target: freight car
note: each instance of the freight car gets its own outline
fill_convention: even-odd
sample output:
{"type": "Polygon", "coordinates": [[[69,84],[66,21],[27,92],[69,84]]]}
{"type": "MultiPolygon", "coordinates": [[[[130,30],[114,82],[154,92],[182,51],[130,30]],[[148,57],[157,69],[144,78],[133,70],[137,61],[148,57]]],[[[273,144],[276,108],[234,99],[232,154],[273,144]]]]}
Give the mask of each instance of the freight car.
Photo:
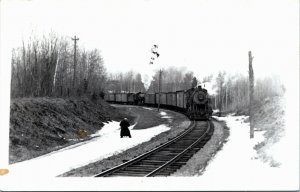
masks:
{"type": "Polygon", "coordinates": [[[200,85],[199,87],[190,89],[185,91],[183,90],[174,92],[162,93],[157,93],[153,94],[149,93],[109,93],[105,96],[105,100],[111,103],[143,105],[155,107],[160,103],[160,107],[174,110],[182,112],[186,114],[190,119],[195,120],[204,120],[209,119],[212,115],[212,111],[211,100],[208,94],[206,89],[202,89],[200,85]]]}
{"type": "Polygon", "coordinates": [[[114,103],[116,101],[115,94],[116,93],[109,93],[105,94],[105,95],[104,99],[109,102],[114,103]]]}

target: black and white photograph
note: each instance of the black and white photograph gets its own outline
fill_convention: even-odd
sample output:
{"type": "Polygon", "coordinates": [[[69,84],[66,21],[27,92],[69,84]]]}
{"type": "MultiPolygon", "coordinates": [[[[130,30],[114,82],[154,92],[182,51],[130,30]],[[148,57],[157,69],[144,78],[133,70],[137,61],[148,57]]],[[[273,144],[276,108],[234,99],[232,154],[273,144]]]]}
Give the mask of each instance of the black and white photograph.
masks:
{"type": "Polygon", "coordinates": [[[299,190],[299,0],[294,0],[0,0],[0,115],[0,191],[72,190],[109,191],[225,191],[231,190],[249,191],[299,190]]]}

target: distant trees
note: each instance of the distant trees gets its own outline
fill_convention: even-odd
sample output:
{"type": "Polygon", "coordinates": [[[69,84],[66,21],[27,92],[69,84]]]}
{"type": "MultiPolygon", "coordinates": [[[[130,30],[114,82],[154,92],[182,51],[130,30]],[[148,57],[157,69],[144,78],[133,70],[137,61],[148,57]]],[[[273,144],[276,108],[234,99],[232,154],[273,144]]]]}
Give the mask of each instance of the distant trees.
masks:
{"type": "Polygon", "coordinates": [[[115,92],[145,92],[145,89],[146,91],[143,81],[142,83],[142,78],[140,73],[136,73],[132,71],[127,72],[114,74],[110,74],[108,77],[106,91],[115,92]]]}
{"type": "Polygon", "coordinates": [[[177,69],[176,67],[169,67],[168,69],[163,71],[162,76],[162,92],[173,92],[177,90],[182,89],[183,80],[184,76],[184,74],[181,69],[177,69]]]}
{"type": "MultiPolygon", "coordinates": [[[[220,72],[216,78],[214,87],[216,88],[216,93],[215,97],[216,107],[217,108],[222,111],[236,111],[243,110],[248,108],[250,102],[249,93],[249,80],[248,76],[242,75],[242,74],[230,75],[223,72],[220,72]]],[[[271,98],[277,96],[281,96],[285,93],[285,89],[280,80],[279,76],[272,75],[274,76],[263,78],[264,79],[258,78],[256,79],[254,85],[254,93],[253,100],[254,98],[254,103],[258,103],[265,100],[267,98],[271,98]]]]}
{"type": "Polygon", "coordinates": [[[262,78],[256,79],[255,87],[254,98],[257,101],[261,101],[269,97],[269,98],[283,95],[285,91],[285,88],[282,83],[279,76],[277,75],[271,75],[273,76],[262,78]]]}
{"type": "MultiPolygon", "coordinates": [[[[161,91],[164,92],[172,92],[180,90],[184,90],[192,88],[192,84],[194,77],[195,79],[193,72],[189,71],[188,70],[187,72],[185,68],[182,68],[170,67],[166,69],[163,69],[162,76],[162,87],[161,91]]],[[[156,71],[155,75],[153,76],[149,87],[147,91],[151,93],[156,92],[158,92],[158,83],[159,71],[156,71]]]]}
{"type": "Polygon", "coordinates": [[[213,78],[213,75],[212,74],[204,77],[203,78],[202,83],[204,83],[211,82],[213,78]]]}
{"type": "Polygon", "coordinates": [[[23,42],[22,46],[12,50],[12,60],[11,97],[30,97],[53,96],[79,96],[85,93],[94,93],[99,94],[104,88],[106,80],[106,71],[102,57],[97,49],[89,51],[82,49],[77,49],[77,62],[76,79],[73,78],[74,72],[74,56],[73,47],[71,44],[71,40],[64,37],[59,37],[51,33],[49,36],[44,36],[41,40],[35,37],[30,39],[27,43],[23,42]],[[75,92],[70,91],[74,82],[75,92]],[[86,88],[83,87],[85,83],[86,88]]]}
{"type": "Polygon", "coordinates": [[[218,77],[217,75],[215,86],[217,90],[216,93],[216,107],[221,111],[231,111],[231,110],[247,108],[249,101],[249,92],[248,88],[249,82],[248,78],[240,74],[236,74],[235,76],[229,75],[224,72],[219,72],[218,77]]]}
{"type": "MultiPolygon", "coordinates": [[[[183,89],[185,90],[189,89],[193,87],[193,84],[196,79],[196,77],[194,77],[193,72],[188,72],[184,75],[183,84],[183,89]]],[[[196,83],[197,85],[197,82],[196,83]]]]}
{"type": "Polygon", "coordinates": [[[224,72],[219,72],[219,73],[216,79],[217,96],[216,98],[218,110],[219,109],[221,112],[224,107],[224,94],[225,96],[224,92],[225,88],[224,90],[225,77],[226,73],[224,72]]]}

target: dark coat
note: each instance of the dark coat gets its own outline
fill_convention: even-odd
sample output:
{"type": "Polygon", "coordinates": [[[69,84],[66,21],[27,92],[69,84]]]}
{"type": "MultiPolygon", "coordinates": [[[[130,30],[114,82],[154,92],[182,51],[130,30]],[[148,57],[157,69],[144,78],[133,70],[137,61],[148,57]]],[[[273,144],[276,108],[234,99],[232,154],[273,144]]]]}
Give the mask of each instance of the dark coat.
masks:
{"type": "Polygon", "coordinates": [[[122,120],[120,123],[121,129],[121,134],[120,132],[121,139],[123,136],[127,136],[131,137],[130,131],[128,127],[130,126],[129,122],[126,120],[122,120]]]}

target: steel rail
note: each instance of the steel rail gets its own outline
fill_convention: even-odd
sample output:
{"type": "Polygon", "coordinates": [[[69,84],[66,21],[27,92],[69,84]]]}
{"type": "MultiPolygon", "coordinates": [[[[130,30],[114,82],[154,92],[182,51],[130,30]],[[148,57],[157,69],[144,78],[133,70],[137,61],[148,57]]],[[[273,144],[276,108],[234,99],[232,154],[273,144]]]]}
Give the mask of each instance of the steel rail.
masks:
{"type": "Polygon", "coordinates": [[[109,174],[114,173],[114,172],[120,170],[118,169],[124,168],[138,161],[143,159],[161,149],[162,149],[167,146],[175,142],[183,137],[189,133],[194,129],[196,125],[195,121],[192,121],[192,122],[188,129],[178,136],[167,142],[166,143],[155,148],[150,151],[143,154],[130,160],[126,162],[109,169],[102,172],[94,176],[95,177],[102,177],[109,174]]]}
{"type": "Polygon", "coordinates": [[[145,176],[146,177],[154,176],[154,175],[158,173],[165,168],[173,163],[178,159],[184,155],[186,153],[192,148],[196,145],[207,135],[210,130],[210,122],[208,121],[207,120],[208,126],[207,130],[200,136],[200,137],[183,151],[164,164],[156,169],[145,176]]]}

